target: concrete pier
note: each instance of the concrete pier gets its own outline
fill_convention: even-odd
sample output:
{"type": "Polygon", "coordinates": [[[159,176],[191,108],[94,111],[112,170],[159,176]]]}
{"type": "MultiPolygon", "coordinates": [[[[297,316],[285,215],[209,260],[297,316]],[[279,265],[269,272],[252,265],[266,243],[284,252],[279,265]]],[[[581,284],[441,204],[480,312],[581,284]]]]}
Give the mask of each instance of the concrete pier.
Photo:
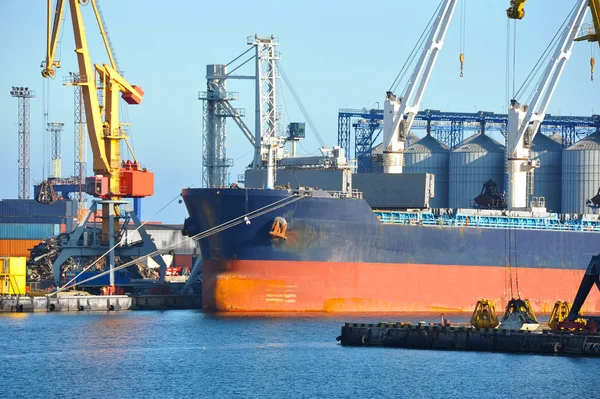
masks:
{"type": "Polygon", "coordinates": [[[7,297],[0,297],[0,312],[54,312],[77,311],[111,311],[134,310],[157,310],[180,309],[202,309],[201,295],[144,295],[134,296],[120,295],[100,296],[82,295],[80,296],[70,296],[48,297],[44,296],[34,297],[19,297],[15,296],[7,297]]]}
{"type": "Polygon", "coordinates": [[[384,323],[372,324],[346,323],[341,329],[341,334],[337,339],[343,346],[377,346],[422,349],[454,350],[554,354],[561,355],[600,356],[600,334],[594,334],[564,330],[560,331],[554,331],[547,329],[536,331],[490,329],[480,329],[469,326],[412,325],[401,323],[384,323]]]}

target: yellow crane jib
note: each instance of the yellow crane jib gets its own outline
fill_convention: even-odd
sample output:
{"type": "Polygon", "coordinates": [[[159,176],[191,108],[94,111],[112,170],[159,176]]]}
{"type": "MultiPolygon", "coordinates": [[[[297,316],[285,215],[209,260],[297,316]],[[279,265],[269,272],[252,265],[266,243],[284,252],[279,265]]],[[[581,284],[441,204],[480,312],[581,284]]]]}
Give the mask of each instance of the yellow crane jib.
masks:
{"type": "Polygon", "coordinates": [[[495,305],[493,301],[488,299],[482,299],[477,302],[470,322],[473,327],[478,328],[494,328],[498,326],[499,322],[498,318],[496,314],[495,305]]]}
{"type": "Polygon", "coordinates": [[[510,6],[506,11],[506,13],[509,19],[523,19],[525,15],[525,13],[524,6],[527,0],[511,0],[510,2],[510,6]]]}
{"type": "Polygon", "coordinates": [[[43,77],[54,77],[56,68],[60,67],[60,62],[55,60],[56,51],[66,2],[69,4],[75,42],[75,48],[79,69],[78,77],[67,84],[81,86],[89,138],[92,151],[94,176],[86,179],[86,192],[97,197],[115,199],[148,196],[154,194],[153,174],[136,161],[128,163],[121,158],[120,141],[126,138],[122,132],[119,114],[119,94],[127,104],[140,104],[145,94],[140,86],[130,85],[124,77],[119,74],[104,24],[95,0],[56,0],[56,8],[51,7],[53,0],[48,0],[48,9],[47,50],[42,72],[43,77]],[[109,64],[93,64],[91,60],[81,7],[89,4],[92,6],[109,60],[109,64]],[[105,102],[101,105],[97,98],[102,94],[105,102]]]}

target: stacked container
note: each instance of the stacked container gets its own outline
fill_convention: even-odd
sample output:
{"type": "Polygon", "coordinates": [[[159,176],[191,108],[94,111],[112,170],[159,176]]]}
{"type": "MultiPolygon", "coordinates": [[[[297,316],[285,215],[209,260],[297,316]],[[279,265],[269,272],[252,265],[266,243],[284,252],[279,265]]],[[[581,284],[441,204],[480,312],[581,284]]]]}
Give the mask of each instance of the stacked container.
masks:
{"type": "Polygon", "coordinates": [[[73,231],[77,224],[78,201],[66,200],[57,201],[51,204],[41,204],[33,200],[22,200],[9,199],[0,201],[0,257],[29,257],[29,250],[43,240],[61,233],[73,231]]]}
{"type": "Polygon", "coordinates": [[[504,171],[505,167],[504,146],[482,133],[478,133],[465,140],[460,146],[450,153],[449,160],[449,208],[471,208],[474,204],[474,198],[480,194],[484,183],[490,179],[495,182],[500,193],[504,192],[504,171]]]}

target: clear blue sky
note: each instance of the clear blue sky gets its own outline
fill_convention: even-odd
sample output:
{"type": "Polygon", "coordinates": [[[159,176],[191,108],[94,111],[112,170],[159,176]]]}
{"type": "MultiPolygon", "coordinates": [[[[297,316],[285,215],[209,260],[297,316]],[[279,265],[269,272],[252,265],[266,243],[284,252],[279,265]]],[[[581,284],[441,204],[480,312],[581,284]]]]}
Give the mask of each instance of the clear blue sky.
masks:
{"type": "MultiPolygon", "coordinates": [[[[230,1],[226,3],[183,0],[172,2],[149,0],[102,1],[101,5],[120,66],[130,82],[144,87],[145,95],[142,105],[129,107],[132,138],[137,158],[155,173],[156,194],[144,201],[144,218],[180,224],[187,215],[184,206],[176,201],[156,214],[186,186],[201,186],[201,105],[196,93],[205,89],[205,64],[228,62],[247,48],[246,37],[255,34],[277,36],[280,41],[281,63],[329,147],[337,142],[337,110],[344,107],[361,108],[380,102],[437,5],[439,0],[409,1],[268,1],[230,1]]],[[[422,104],[423,108],[470,112],[478,110],[501,112],[505,110],[505,60],[507,0],[467,0],[465,78],[459,78],[460,14],[457,10],[422,104]]],[[[0,144],[3,168],[0,198],[15,198],[17,194],[17,101],[9,95],[11,86],[28,86],[38,93],[31,106],[31,174],[34,181],[42,178],[44,141],[41,63],[45,56],[46,20],[45,1],[0,0],[0,36],[3,40],[0,61],[0,144]]],[[[527,17],[518,24],[517,83],[521,83],[574,4],[574,0],[530,0],[526,6],[527,17]]],[[[552,114],[588,115],[600,112],[597,93],[600,76],[592,83],[589,77],[590,44],[578,42],[549,108],[552,114]]],[[[61,47],[62,67],[50,85],[50,121],[64,122],[66,127],[63,137],[63,175],[73,171],[73,89],[62,85],[62,77],[77,69],[70,18],[66,19],[61,47]]],[[[228,157],[236,159],[231,174],[233,181],[251,160],[251,146],[233,123],[228,123],[228,157]]],[[[246,124],[253,127],[253,84],[249,81],[231,81],[227,89],[240,92],[241,99],[234,106],[247,109],[246,124]]],[[[89,5],[84,10],[93,63],[107,61],[89,5]]],[[[304,120],[289,92],[283,89],[287,109],[286,122],[304,120]]],[[[298,152],[305,154],[318,150],[318,142],[308,133],[298,152]]]]}

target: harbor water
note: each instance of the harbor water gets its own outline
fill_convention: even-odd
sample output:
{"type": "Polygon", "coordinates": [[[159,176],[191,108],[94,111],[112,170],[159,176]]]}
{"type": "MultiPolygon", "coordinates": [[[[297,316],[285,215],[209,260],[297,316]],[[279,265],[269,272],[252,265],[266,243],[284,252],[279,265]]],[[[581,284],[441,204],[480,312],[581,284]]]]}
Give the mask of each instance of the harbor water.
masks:
{"type": "MultiPolygon", "coordinates": [[[[261,397],[276,398],[437,397],[536,398],[546,396],[589,398],[597,397],[596,377],[600,364],[598,359],[532,355],[373,348],[342,347],[335,341],[344,322],[414,321],[438,321],[438,315],[276,314],[208,314],[197,311],[169,311],[9,314],[0,315],[0,383],[3,398],[198,398],[261,397]]],[[[467,321],[469,315],[451,316],[452,321],[467,321]]]]}

